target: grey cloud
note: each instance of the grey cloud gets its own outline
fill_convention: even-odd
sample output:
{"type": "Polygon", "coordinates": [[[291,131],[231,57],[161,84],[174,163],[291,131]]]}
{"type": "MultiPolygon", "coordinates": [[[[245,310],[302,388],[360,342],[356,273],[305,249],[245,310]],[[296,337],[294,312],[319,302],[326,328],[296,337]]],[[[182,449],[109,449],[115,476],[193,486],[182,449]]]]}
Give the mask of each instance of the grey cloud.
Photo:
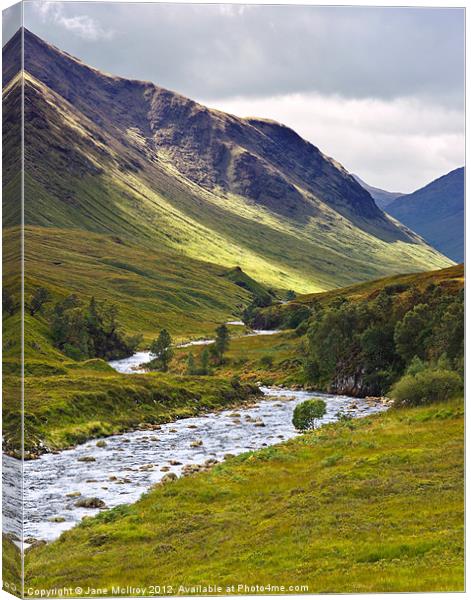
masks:
{"type": "Polygon", "coordinates": [[[52,43],[102,70],[127,77],[148,80],[195,98],[222,98],[237,95],[258,97],[297,92],[335,93],[350,98],[376,97],[386,99],[408,96],[428,97],[445,104],[461,105],[463,93],[464,45],[464,11],[459,9],[268,6],[83,3],[56,3],[54,10],[40,9],[32,3],[25,4],[25,26],[52,43]],[[60,18],[53,17],[60,4],[60,18]]]}

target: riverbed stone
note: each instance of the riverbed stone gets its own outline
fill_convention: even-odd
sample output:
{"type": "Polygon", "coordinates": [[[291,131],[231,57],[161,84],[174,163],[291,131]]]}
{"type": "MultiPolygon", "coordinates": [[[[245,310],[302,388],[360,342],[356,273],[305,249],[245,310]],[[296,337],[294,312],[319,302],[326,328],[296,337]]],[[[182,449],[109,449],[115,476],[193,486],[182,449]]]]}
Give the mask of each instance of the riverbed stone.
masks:
{"type": "Polygon", "coordinates": [[[66,521],[66,519],[64,517],[60,516],[53,516],[48,519],[49,522],[56,523],[61,523],[66,521]]]}
{"type": "Polygon", "coordinates": [[[81,456],[83,457],[79,457],[77,460],[81,462],[95,462],[96,460],[96,458],[92,456],[81,456]]]}
{"type": "Polygon", "coordinates": [[[201,440],[194,440],[190,443],[190,447],[201,447],[203,445],[203,441],[201,440]]]}
{"type": "Polygon", "coordinates": [[[67,495],[65,496],[71,498],[77,497],[80,497],[82,492],[76,491],[65,494],[67,495]]]}
{"type": "Polygon", "coordinates": [[[149,471],[154,469],[154,465],[152,464],[144,464],[146,465],[142,465],[139,469],[141,471],[149,471]]]}
{"type": "Polygon", "coordinates": [[[107,444],[104,440],[100,440],[96,442],[96,446],[100,448],[103,448],[107,446],[107,444]]]}
{"type": "Polygon", "coordinates": [[[87,498],[81,498],[75,502],[75,506],[82,508],[92,508],[90,509],[99,508],[105,508],[106,506],[104,501],[96,497],[91,497],[87,498]]]}

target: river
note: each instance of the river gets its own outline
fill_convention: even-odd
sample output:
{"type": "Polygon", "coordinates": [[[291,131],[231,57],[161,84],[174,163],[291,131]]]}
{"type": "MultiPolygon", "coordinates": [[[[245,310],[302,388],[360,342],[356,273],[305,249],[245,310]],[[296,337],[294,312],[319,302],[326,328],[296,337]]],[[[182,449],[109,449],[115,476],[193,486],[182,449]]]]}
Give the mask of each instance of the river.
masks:
{"type": "MultiPolygon", "coordinates": [[[[169,472],[181,477],[185,465],[203,465],[208,461],[222,461],[228,453],[234,455],[267,447],[298,435],[291,422],[293,410],[297,403],[313,397],[322,397],[327,403],[327,412],[320,424],[336,421],[340,412],[359,417],[386,410],[382,404],[350,397],[275,388],[262,388],[265,397],[250,407],[235,409],[184,419],[163,425],[157,430],[140,430],[105,438],[106,447],[97,446],[97,440],[89,441],[74,448],[54,454],[46,454],[35,460],[24,462],[24,537],[53,541],[64,531],[74,526],[85,516],[96,515],[100,508],[83,508],[75,505],[82,498],[99,498],[108,508],[137,501],[141,495],[169,472]]],[[[4,456],[5,479],[12,481],[17,475],[19,460],[4,456]]],[[[4,522],[4,530],[19,533],[19,524],[12,515],[4,522]]]]}

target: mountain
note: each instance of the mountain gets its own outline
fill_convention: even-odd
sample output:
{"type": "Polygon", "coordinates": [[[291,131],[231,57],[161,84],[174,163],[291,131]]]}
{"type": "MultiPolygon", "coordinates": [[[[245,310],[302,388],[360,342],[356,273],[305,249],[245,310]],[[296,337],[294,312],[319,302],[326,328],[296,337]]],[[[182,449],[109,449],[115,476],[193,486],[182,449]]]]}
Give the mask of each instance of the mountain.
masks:
{"type": "Polygon", "coordinates": [[[392,201],[405,194],[398,192],[392,192],[386,191],[376,187],[369,185],[365,182],[357,175],[353,174],[353,176],[360,185],[367,191],[368,191],[375,201],[378,207],[384,210],[392,201]]]}
{"type": "MultiPolygon", "coordinates": [[[[206,107],[180,95],[147,82],[129,80],[102,73],[25,31],[24,97],[25,101],[25,244],[30,243],[39,271],[25,274],[58,288],[71,279],[70,264],[78,272],[82,255],[99,265],[104,290],[137,293],[135,277],[144,277],[150,267],[129,262],[131,255],[155,257],[152,278],[166,260],[177,272],[209,272],[213,278],[216,264],[222,274],[238,266],[254,280],[277,289],[293,289],[299,292],[320,291],[394,273],[445,267],[451,262],[408,229],[380,211],[370,196],[342,166],[284,125],[264,119],[243,119],[206,107]],[[56,257],[53,268],[47,260],[51,236],[57,252],[61,245],[65,260],[56,257]],[[97,251],[101,235],[106,257],[97,251]]],[[[7,67],[4,85],[4,111],[12,111],[21,82],[7,67]]],[[[5,226],[17,223],[19,207],[16,196],[8,193],[8,180],[4,200],[5,226]]],[[[4,63],[8,64],[17,53],[21,38],[18,34],[4,46],[4,63]]],[[[189,294],[189,285],[165,294],[167,299],[189,294]]],[[[200,278],[191,295],[197,306],[202,294],[200,278]]],[[[138,310],[139,304],[130,296],[127,311],[138,310]]],[[[208,285],[205,296],[211,297],[212,285],[208,285]]],[[[142,292],[149,305],[149,291],[142,292]]],[[[158,294],[151,301],[160,305],[158,294]]]]}
{"type": "Polygon", "coordinates": [[[431,245],[456,262],[464,262],[464,218],[465,180],[464,167],[460,167],[433,181],[424,187],[410,194],[402,196],[386,206],[387,212],[395,218],[418,233],[431,245]]]}

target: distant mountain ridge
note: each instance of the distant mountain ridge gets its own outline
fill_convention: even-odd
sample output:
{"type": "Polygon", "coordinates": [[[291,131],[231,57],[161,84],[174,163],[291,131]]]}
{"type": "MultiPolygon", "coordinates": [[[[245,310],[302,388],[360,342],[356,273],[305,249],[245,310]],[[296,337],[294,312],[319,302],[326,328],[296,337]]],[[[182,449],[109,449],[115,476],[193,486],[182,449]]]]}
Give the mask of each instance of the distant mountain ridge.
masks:
{"type": "Polygon", "coordinates": [[[370,185],[365,182],[357,175],[353,174],[353,176],[356,180],[364,189],[368,191],[375,201],[378,207],[383,210],[398,197],[406,195],[400,192],[392,192],[381,189],[370,185]]]}
{"type": "MultiPolygon", "coordinates": [[[[67,240],[67,230],[74,229],[107,235],[123,243],[173,252],[184,263],[185,257],[231,268],[238,265],[254,279],[277,288],[304,291],[319,291],[388,274],[444,267],[451,263],[407,228],[393,221],[377,207],[372,197],[344,168],[286,126],[264,119],[243,119],[204,107],[189,99],[148,82],[134,81],[104,74],[56,48],[25,29],[25,224],[59,228],[67,240]]],[[[16,97],[19,82],[8,78],[4,83],[6,110],[16,97]]],[[[19,204],[6,194],[5,223],[13,222],[19,204]]],[[[5,63],[16,54],[21,37],[17,34],[3,49],[5,63]]]]}
{"type": "Polygon", "coordinates": [[[437,179],[420,189],[410,194],[403,195],[387,205],[386,209],[389,214],[418,233],[429,243],[451,259],[457,262],[464,262],[464,211],[465,189],[465,170],[462,166],[437,179]]]}

